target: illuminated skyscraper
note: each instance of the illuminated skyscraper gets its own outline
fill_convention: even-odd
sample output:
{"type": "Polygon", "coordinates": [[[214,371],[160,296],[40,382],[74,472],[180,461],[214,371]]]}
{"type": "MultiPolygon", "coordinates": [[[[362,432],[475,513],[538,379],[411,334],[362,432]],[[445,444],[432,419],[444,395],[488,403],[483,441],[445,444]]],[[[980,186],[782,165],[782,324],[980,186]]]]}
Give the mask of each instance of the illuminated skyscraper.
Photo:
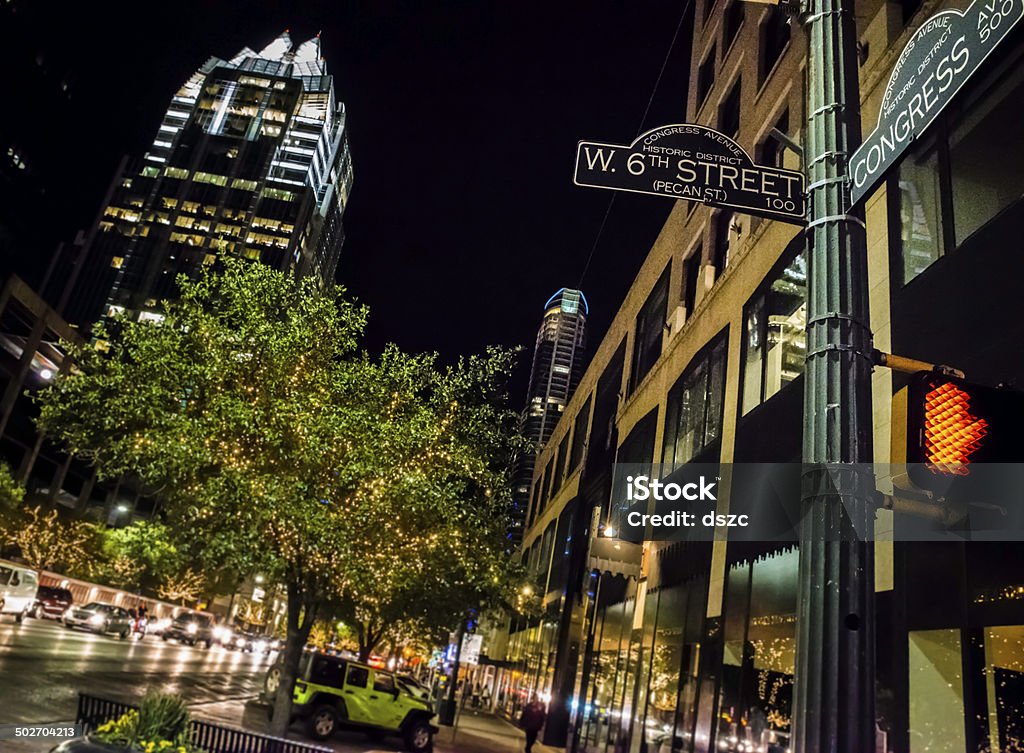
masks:
{"type": "MultiPolygon", "coordinates": [[[[589,312],[586,299],[582,291],[562,288],[547,301],[543,320],[537,335],[526,406],[522,415],[522,433],[529,440],[542,446],[548,441],[570,398],[578,385],[586,364],[583,357],[586,318],[589,312]]],[[[535,455],[529,453],[518,460],[514,474],[512,540],[519,543],[530,505],[529,492],[534,469],[535,455]]]]}
{"type": "Polygon", "coordinates": [[[318,36],[295,47],[287,31],[259,52],[246,48],[229,60],[211,57],[174,95],[151,147],[140,162],[123,166],[97,223],[85,239],[76,297],[69,315],[80,324],[120,309],[142,318],[157,316],[158,301],[176,296],[175,278],[182,273],[191,276],[227,255],[257,260],[281,270],[314,276],[325,285],[333,282],[343,240],[342,216],[353,180],[343,103],[336,101],[332,76],[327,74],[318,36]]]}

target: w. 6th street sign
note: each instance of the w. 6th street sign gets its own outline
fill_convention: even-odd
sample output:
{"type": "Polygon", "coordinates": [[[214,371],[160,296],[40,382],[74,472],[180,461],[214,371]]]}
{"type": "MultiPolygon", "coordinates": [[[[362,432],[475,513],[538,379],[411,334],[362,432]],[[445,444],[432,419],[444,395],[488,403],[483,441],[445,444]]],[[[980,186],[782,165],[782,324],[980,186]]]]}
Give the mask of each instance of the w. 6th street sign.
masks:
{"type": "Polygon", "coordinates": [[[802,173],[770,166],[756,165],[746,152],[728,136],[699,124],[677,124],[659,127],[642,134],[628,146],[585,141],[578,144],[574,181],[576,185],[642,193],[700,202],[714,206],[735,208],[747,213],[802,225],[805,220],[804,177],[802,173]]]}

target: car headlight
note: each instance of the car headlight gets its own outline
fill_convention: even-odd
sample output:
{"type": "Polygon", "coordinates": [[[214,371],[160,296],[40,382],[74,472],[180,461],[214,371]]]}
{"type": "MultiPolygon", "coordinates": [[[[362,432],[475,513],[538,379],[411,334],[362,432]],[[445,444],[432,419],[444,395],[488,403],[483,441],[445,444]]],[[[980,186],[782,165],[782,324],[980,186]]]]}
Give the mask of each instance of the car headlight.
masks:
{"type": "Polygon", "coordinates": [[[235,645],[238,647],[243,647],[245,644],[245,640],[240,637],[235,640],[235,645]]]}
{"type": "Polygon", "coordinates": [[[263,653],[267,651],[268,645],[265,641],[260,641],[255,644],[255,650],[260,653],[263,653]]]}
{"type": "Polygon", "coordinates": [[[193,635],[198,632],[198,626],[194,623],[189,623],[186,629],[187,633],[193,635]]]}
{"type": "Polygon", "coordinates": [[[73,607],[68,607],[63,614],[63,618],[67,619],[73,617],[73,607]]]}
{"type": "Polygon", "coordinates": [[[105,615],[98,613],[93,615],[89,618],[89,622],[91,625],[98,626],[103,624],[106,620],[105,615]]]}
{"type": "Polygon", "coordinates": [[[214,637],[218,640],[223,642],[232,640],[232,632],[229,628],[222,626],[218,626],[213,630],[214,637]]]}

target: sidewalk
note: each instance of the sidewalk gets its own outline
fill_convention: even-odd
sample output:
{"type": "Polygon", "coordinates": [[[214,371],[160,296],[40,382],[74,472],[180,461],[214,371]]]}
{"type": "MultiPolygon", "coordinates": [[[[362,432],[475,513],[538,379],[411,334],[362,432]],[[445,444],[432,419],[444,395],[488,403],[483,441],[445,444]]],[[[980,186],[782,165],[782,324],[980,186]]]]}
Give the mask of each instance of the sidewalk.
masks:
{"type": "MultiPolygon", "coordinates": [[[[510,723],[491,714],[467,711],[459,716],[457,728],[442,727],[435,739],[435,750],[439,753],[503,753],[522,753],[525,748],[525,735],[522,731],[510,723]]],[[[533,747],[534,753],[559,753],[563,750],[542,745],[538,742],[533,747]]]]}
{"type": "MultiPolygon", "coordinates": [[[[458,723],[455,728],[443,726],[435,737],[434,753],[522,753],[525,748],[525,737],[522,731],[508,722],[492,715],[468,710],[458,716],[458,723]]],[[[264,734],[268,734],[269,726],[265,708],[257,704],[234,700],[190,706],[193,717],[218,724],[264,734]]],[[[329,741],[319,744],[332,749],[337,753],[401,753],[404,749],[399,738],[389,738],[371,743],[364,733],[341,732],[329,741]]],[[[538,743],[533,746],[534,753],[561,753],[561,749],[547,747],[538,743]]],[[[296,728],[289,733],[289,738],[304,739],[296,728]]]]}

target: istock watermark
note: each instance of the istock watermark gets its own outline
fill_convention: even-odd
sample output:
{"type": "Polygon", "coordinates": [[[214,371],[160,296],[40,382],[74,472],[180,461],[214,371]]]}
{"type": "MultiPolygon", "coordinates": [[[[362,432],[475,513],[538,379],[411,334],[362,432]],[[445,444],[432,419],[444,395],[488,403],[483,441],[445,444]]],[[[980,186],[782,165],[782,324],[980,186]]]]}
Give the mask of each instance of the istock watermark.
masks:
{"type": "Polygon", "coordinates": [[[835,533],[837,540],[946,541],[1024,541],[1024,464],[998,463],[961,465],[953,468],[923,464],[845,464],[811,465],[791,463],[657,465],[650,463],[618,463],[614,467],[610,500],[602,506],[601,529],[624,541],[710,541],[719,540],[797,544],[802,516],[826,508],[843,520],[835,533]],[[852,507],[838,490],[850,488],[851,480],[876,502],[867,515],[861,507],[852,507]]]}
{"type": "Polygon", "coordinates": [[[632,501],[644,501],[650,499],[658,501],[666,500],[671,501],[682,499],[689,501],[705,500],[716,501],[715,488],[718,482],[717,478],[712,481],[701,475],[697,481],[682,484],[671,482],[666,482],[643,475],[626,477],[627,487],[627,500],[632,501]]]}

